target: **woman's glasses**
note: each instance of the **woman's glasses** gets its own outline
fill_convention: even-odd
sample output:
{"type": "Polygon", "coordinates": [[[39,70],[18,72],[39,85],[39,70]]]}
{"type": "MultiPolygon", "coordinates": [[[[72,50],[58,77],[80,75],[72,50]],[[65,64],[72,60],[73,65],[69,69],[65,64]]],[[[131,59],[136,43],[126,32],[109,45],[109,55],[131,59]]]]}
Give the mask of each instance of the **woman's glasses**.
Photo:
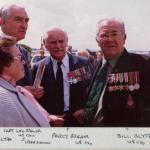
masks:
{"type": "Polygon", "coordinates": [[[18,60],[20,60],[22,63],[23,59],[23,56],[21,55],[17,55],[19,56],[14,56],[13,59],[18,60]]]}

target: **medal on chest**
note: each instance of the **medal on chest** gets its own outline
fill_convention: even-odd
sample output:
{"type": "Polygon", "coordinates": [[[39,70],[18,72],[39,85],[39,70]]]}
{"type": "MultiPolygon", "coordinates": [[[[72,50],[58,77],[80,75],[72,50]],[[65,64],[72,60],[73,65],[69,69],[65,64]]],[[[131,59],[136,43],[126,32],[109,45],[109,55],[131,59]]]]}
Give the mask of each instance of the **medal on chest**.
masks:
{"type": "Polygon", "coordinates": [[[140,88],[140,80],[139,71],[135,71],[133,72],[126,72],[111,74],[109,74],[108,79],[108,90],[109,92],[122,91],[129,91],[133,92],[135,90],[139,90],[140,88]]]}
{"type": "Polygon", "coordinates": [[[127,98],[127,107],[128,109],[132,109],[135,108],[135,103],[133,98],[132,95],[129,94],[127,98]]]}

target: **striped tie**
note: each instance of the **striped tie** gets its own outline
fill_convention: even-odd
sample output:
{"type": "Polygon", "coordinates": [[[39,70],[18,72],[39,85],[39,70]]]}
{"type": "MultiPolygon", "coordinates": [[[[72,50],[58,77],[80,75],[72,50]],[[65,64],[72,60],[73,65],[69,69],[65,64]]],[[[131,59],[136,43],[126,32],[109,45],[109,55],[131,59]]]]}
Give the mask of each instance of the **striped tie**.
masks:
{"type": "MultiPolygon", "coordinates": [[[[84,125],[87,126],[91,126],[93,123],[95,117],[95,113],[96,113],[99,100],[105,86],[107,81],[108,71],[110,66],[109,62],[108,62],[104,64],[99,70],[96,75],[95,81],[94,81],[90,92],[89,95],[87,103],[84,114],[84,125]]],[[[102,119],[102,116],[101,117],[102,119]]]]}

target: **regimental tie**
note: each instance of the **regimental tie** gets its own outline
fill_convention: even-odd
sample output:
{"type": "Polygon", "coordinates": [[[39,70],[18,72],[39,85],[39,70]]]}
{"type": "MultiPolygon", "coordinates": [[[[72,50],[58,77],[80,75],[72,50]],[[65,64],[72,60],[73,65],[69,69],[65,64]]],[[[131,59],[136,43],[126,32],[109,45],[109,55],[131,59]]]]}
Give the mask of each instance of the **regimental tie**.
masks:
{"type": "Polygon", "coordinates": [[[57,92],[56,90],[57,96],[57,102],[59,109],[60,110],[58,110],[60,115],[63,114],[64,110],[64,92],[63,77],[63,73],[61,67],[62,63],[60,60],[58,63],[57,61],[58,70],[57,68],[56,77],[56,85],[57,83],[56,88],[57,92]]]}
{"type": "MultiPolygon", "coordinates": [[[[88,99],[84,115],[84,125],[87,126],[92,126],[94,121],[96,110],[97,112],[97,108],[99,101],[100,97],[102,93],[107,81],[108,74],[110,71],[110,67],[111,69],[109,62],[108,62],[104,64],[99,70],[96,75],[95,80],[91,88],[91,89],[88,99]]],[[[102,118],[102,113],[101,116],[102,118]]]]}

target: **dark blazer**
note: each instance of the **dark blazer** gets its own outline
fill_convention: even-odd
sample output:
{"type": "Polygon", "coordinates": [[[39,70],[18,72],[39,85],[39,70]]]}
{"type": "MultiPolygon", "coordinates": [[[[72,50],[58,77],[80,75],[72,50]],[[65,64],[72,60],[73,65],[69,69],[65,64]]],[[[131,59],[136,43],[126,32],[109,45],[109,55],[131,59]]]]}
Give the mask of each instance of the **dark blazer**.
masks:
{"type": "MultiPolygon", "coordinates": [[[[140,84],[140,88],[137,90],[129,91],[131,90],[119,90],[110,91],[109,88],[115,86],[115,84],[118,86],[124,83],[107,83],[106,88],[103,99],[102,107],[103,111],[104,122],[104,126],[109,126],[113,127],[120,126],[150,126],[150,96],[150,70],[145,59],[141,56],[136,54],[128,53],[125,49],[113,69],[113,74],[122,73],[135,72],[135,71],[139,72],[139,77],[140,81],[139,86],[140,84]],[[131,97],[131,102],[130,100],[131,97]]],[[[98,67],[96,73],[101,66],[101,62],[98,67]]],[[[94,76],[92,83],[93,83],[95,77],[94,76]]],[[[91,124],[91,122],[88,123],[91,124]]],[[[89,92],[90,94],[90,89],[89,92]]]]}
{"type": "MultiPolygon", "coordinates": [[[[59,115],[63,113],[61,112],[59,107],[60,107],[56,101],[57,92],[55,91],[56,81],[54,75],[52,63],[52,62],[49,56],[43,60],[41,62],[43,62],[46,64],[45,69],[43,76],[43,78],[41,84],[44,88],[44,95],[39,101],[39,102],[50,114],[59,115]]],[[[88,85],[89,80],[83,80],[85,81],[80,81],[75,84],[70,84],[70,112],[72,113],[79,109],[83,108],[86,102],[85,101],[86,90],[88,85]]],[[[85,58],[73,55],[72,54],[68,54],[69,58],[69,63],[70,71],[71,71],[75,70],[84,66],[90,65],[89,60],[85,58]]],[[[40,62],[39,62],[39,63],[33,65],[33,78],[35,78],[38,66],[40,62]]]]}
{"type": "Polygon", "coordinates": [[[25,86],[33,84],[32,83],[32,77],[30,65],[28,58],[28,55],[26,50],[24,49],[26,48],[21,47],[23,46],[17,45],[23,57],[24,62],[25,60],[24,69],[25,74],[24,78],[18,81],[17,80],[17,85],[25,86]]]}

